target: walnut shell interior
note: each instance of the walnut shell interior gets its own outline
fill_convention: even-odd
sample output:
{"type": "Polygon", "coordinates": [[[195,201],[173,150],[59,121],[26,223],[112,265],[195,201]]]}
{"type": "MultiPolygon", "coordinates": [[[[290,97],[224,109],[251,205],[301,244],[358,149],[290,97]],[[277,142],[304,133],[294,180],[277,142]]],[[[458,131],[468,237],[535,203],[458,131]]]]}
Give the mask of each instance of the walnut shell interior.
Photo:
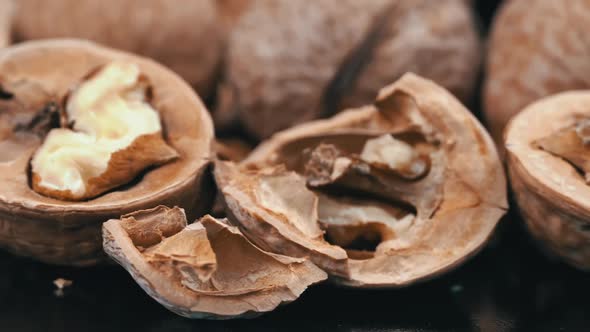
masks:
{"type": "Polygon", "coordinates": [[[0,57],[0,85],[2,89],[0,101],[0,183],[3,189],[0,196],[0,246],[18,254],[29,256],[51,263],[83,265],[93,264],[102,258],[100,224],[106,220],[129,212],[164,204],[178,205],[187,208],[187,213],[191,218],[203,213],[212,199],[203,192],[209,184],[205,171],[212,155],[213,129],[207,110],[191,88],[174,73],[151,60],[102,47],[89,42],[73,40],[49,40],[24,43],[4,49],[0,57]],[[31,189],[28,173],[32,155],[40,145],[46,133],[59,119],[51,109],[69,93],[70,89],[91,71],[114,60],[129,61],[137,65],[153,86],[152,106],[159,112],[166,141],[180,156],[173,162],[148,171],[129,184],[87,201],[69,202],[40,195],[31,189]]]}
{"type": "Polygon", "coordinates": [[[510,181],[518,206],[529,231],[541,246],[551,253],[560,257],[573,266],[586,270],[590,270],[590,188],[586,182],[587,156],[590,152],[590,148],[587,144],[585,131],[586,123],[590,117],[590,93],[583,91],[562,93],[542,99],[525,108],[509,122],[505,134],[505,144],[510,181]]]}
{"type": "Polygon", "coordinates": [[[191,318],[208,318],[221,319],[255,316],[275,309],[278,305],[295,300],[310,285],[326,279],[326,274],[306,259],[293,258],[270,253],[257,248],[236,228],[223,220],[218,220],[208,215],[187,226],[183,209],[160,206],[154,209],[135,212],[107,222],[103,225],[104,250],[125,268],[148,294],[174,313],[191,318]]]}
{"type": "Polygon", "coordinates": [[[350,286],[367,287],[399,287],[436,275],[456,266],[475,253],[484,245],[507,208],[505,179],[503,169],[492,141],[479,122],[448,92],[432,82],[411,74],[406,74],[397,82],[382,89],[374,105],[345,111],[333,118],[307,123],[279,133],[261,145],[240,165],[229,162],[217,162],[214,172],[218,187],[223,196],[230,221],[235,224],[254,242],[266,250],[297,257],[307,257],[330,274],[336,282],[350,286]]]}

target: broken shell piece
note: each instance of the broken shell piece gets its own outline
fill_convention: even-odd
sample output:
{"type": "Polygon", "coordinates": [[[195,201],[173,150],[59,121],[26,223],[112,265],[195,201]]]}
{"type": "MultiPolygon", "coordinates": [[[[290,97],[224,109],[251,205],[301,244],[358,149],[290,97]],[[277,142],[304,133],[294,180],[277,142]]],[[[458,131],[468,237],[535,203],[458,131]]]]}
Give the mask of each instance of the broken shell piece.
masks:
{"type": "Polygon", "coordinates": [[[92,198],[130,181],[148,167],[165,163],[178,157],[178,153],[163,140],[159,114],[149,103],[146,96],[149,86],[141,81],[139,67],[133,63],[113,62],[102,68],[71,93],[65,106],[68,123],[73,123],[72,129],[63,128],[51,130],[41,146],[32,158],[32,188],[42,194],[59,199],[72,200],[82,200],[92,198]]]}
{"type": "Polygon", "coordinates": [[[266,250],[297,257],[307,257],[330,274],[333,280],[341,284],[358,287],[399,287],[440,274],[458,265],[482,248],[507,208],[505,180],[501,163],[491,139],[474,117],[449,93],[432,82],[408,73],[395,83],[382,89],[374,106],[346,111],[332,118],[301,125],[277,134],[254,150],[241,165],[219,161],[215,167],[215,178],[224,199],[229,220],[237,225],[252,241],[266,250]]]}
{"type": "Polygon", "coordinates": [[[529,231],[540,245],[548,252],[557,255],[573,266],[590,271],[590,188],[587,180],[590,146],[586,144],[588,120],[590,116],[590,93],[579,91],[563,93],[541,99],[527,107],[511,120],[505,132],[505,143],[511,185],[522,216],[529,231]]]}
{"type": "Polygon", "coordinates": [[[590,120],[586,119],[574,124],[537,141],[536,144],[541,148],[559,157],[561,157],[573,164],[578,169],[584,173],[586,182],[590,182],[590,148],[589,143],[590,135],[590,120]]]}
{"type": "Polygon", "coordinates": [[[307,287],[326,278],[326,274],[306,259],[293,258],[269,253],[254,246],[237,228],[228,225],[225,221],[206,216],[187,227],[183,209],[160,207],[127,215],[118,220],[110,220],[103,225],[104,250],[125,268],[148,294],[171,311],[186,317],[223,319],[239,317],[251,317],[273,310],[279,305],[296,300],[307,287]],[[144,226],[147,233],[160,235],[159,241],[147,245],[141,231],[144,226]],[[167,229],[175,229],[172,234],[167,229]]]}
{"type": "MultiPolygon", "coordinates": [[[[194,218],[209,210],[213,197],[208,195],[211,184],[206,172],[212,156],[213,132],[211,120],[206,109],[194,91],[176,74],[149,59],[105,48],[89,42],[72,40],[47,40],[24,43],[3,49],[0,55],[0,223],[0,246],[16,254],[33,257],[48,263],[72,265],[91,265],[106,259],[102,248],[100,231],[103,221],[131,212],[165,204],[185,207],[190,218],[194,218]],[[59,184],[68,174],[75,174],[74,165],[68,163],[77,155],[75,169],[85,171],[80,174],[90,187],[99,188],[102,194],[82,201],[68,201],[61,190],[58,199],[37,193],[40,184],[59,184]],[[69,152],[58,157],[51,151],[53,147],[69,152]],[[118,78],[100,87],[105,76],[118,78]],[[80,150],[80,140],[93,143],[80,150]],[[172,158],[176,159],[157,167],[144,167],[161,163],[172,158]],[[49,160],[68,167],[56,169],[49,160]],[[113,70],[109,74],[96,69],[113,70]],[[106,166],[108,177],[100,169],[106,166]],[[128,148],[113,151],[124,145],[128,148]]],[[[93,196],[87,189],[83,196],[71,197],[76,199],[93,196]]]]}

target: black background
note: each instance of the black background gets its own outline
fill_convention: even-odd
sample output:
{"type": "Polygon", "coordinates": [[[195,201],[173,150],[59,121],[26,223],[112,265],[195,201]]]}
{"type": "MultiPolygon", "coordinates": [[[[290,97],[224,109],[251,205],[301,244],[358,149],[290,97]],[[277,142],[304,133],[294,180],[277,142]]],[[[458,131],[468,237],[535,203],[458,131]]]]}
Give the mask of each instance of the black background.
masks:
{"type": "MultiPolygon", "coordinates": [[[[363,291],[336,287],[327,284],[316,286],[305,292],[299,300],[254,320],[212,321],[189,320],[172,314],[151,299],[135,283],[121,267],[105,266],[90,268],[71,268],[50,266],[0,252],[0,331],[143,331],[147,332],[166,331],[349,331],[353,332],[412,331],[590,331],[590,276],[543,256],[527,236],[517,215],[513,212],[502,221],[493,241],[485,250],[462,267],[436,280],[399,290],[363,291]],[[60,277],[74,280],[62,295],[57,294],[52,281],[60,277]]],[[[481,28],[484,36],[498,1],[482,0],[476,5],[481,18],[481,28]]]]}

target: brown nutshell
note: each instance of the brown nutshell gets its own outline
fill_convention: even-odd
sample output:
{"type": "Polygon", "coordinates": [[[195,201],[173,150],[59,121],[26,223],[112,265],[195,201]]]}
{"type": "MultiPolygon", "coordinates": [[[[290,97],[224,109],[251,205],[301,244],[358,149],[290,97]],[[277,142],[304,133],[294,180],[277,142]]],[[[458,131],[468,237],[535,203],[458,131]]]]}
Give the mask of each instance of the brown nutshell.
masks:
{"type": "Polygon", "coordinates": [[[167,66],[196,88],[200,95],[206,97],[213,92],[224,36],[224,32],[219,22],[216,0],[145,0],[91,1],[63,0],[17,0],[16,4],[13,27],[13,33],[18,41],[22,41],[51,38],[73,38],[88,39],[115,48],[150,57],[167,66]]]}
{"type": "Polygon", "coordinates": [[[590,82],[585,74],[589,70],[587,32],[586,22],[590,11],[590,2],[583,0],[573,0],[566,2],[546,0],[532,0],[528,1],[505,1],[494,19],[485,69],[486,73],[483,92],[483,102],[486,119],[491,134],[497,144],[499,149],[503,149],[503,131],[510,118],[538,99],[564,91],[590,88],[590,82]]]}
{"type": "Polygon", "coordinates": [[[329,0],[311,2],[283,0],[269,1],[252,1],[236,22],[228,42],[225,73],[215,117],[216,126],[221,127],[231,122],[234,114],[252,136],[263,139],[278,131],[299,123],[323,117],[328,117],[345,108],[361,106],[372,102],[380,88],[411,71],[438,82],[464,101],[468,101],[472,92],[480,59],[479,40],[469,5],[462,1],[414,1],[380,0],[373,1],[329,0]]]}
{"type": "Polygon", "coordinates": [[[279,305],[293,301],[309,286],[325,279],[326,274],[307,260],[288,257],[270,253],[257,248],[236,228],[228,224],[226,220],[214,218],[208,215],[187,226],[183,209],[160,206],[153,209],[140,211],[106,222],[103,226],[104,247],[106,252],[127,270],[145,291],[168,309],[180,315],[191,318],[223,319],[256,316],[274,309],[279,305]]]}
{"type": "Polygon", "coordinates": [[[209,182],[205,172],[212,156],[213,130],[208,112],[189,86],[168,69],[148,59],[105,48],[89,42],[73,40],[48,40],[21,44],[4,49],[0,57],[0,178],[3,190],[0,194],[0,246],[20,255],[33,257],[48,263],[75,265],[91,265],[103,259],[100,226],[105,220],[130,212],[164,204],[184,206],[192,219],[208,209],[213,198],[206,195],[209,182]],[[140,160],[148,158],[155,147],[151,138],[139,139],[128,149],[114,153],[114,163],[125,179],[112,187],[112,178],[101,178],[102,183],[88,182],[101,187],[108,186],[107,191],[76,202],[63,200],[68,197],[50,197],[37,193],[32,188],[38,180],[31,172],[30,161],[51,132],[64,125],[65,118],[59,108],[66,95],[92,71],[114,61],[135,64],[151,83],[152,93],[151,105],[156,109],[163,128],[158,140],[165,139],[167,153],[174,152],[175,159],[163,165],[152,167],[140,173],[128,182],[129,171],[140,160]]]}
{"type": "Polygon", "coordinates": [[[456,266],[476,253],[484,245],[507,208],[505,180],[502,167],[492,141],[481,125],[450,93],[434,83],[408,73],[395,83],[382,89],[374,105],[348,110],[329,119],[310,122],[279,133],[257,147],[243,163],[216,162],[214,174],[230,221],[239,227],[242,232],[263,249],[295,257],[308,257],[340,284],[358,287],[401,287],[442,273],[456,266]]]}
{"type": "Polygon", "coordinates": [[[581,269],[590,270],[590,205],[588,204],[590,193],[587,178],[589,152],[587,127],[590,114],[589,106],[590,94],[584,91],[562,93],[541,99],[527,107],[510,121],[505,133],[505,146],[511,185],[522,216],[529,231],[540,246],[548,252],[581,269]]]}

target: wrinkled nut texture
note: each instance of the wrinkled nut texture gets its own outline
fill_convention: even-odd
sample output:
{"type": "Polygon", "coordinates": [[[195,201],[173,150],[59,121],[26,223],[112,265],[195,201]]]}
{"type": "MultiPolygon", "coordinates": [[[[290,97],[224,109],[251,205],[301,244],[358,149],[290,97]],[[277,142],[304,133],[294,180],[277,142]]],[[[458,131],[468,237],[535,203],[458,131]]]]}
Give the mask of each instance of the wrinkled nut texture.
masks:
{"type": "Polygon", "coordinates": [[[590,87],[590,82],[584,73],[590,71],[590,62],[588,58],[588,44],[586,28],[590,13],[590,2],[583,0],[573,0],[565,2],[546,0],[534,0],[530,1],[506,1],[499,11],[493,24],[486,66],[486,78],[484,86],[484,107],[488,125],[492,136],[499,147],[503,147],[503,131],[510,118],[532,102],[543,97],[569,90],[586,89],[590,87]]]}
{"type": "Polygon", "coordinates": [[[100,226],[104,221],[122,214],[163,204],[184,206],[192,219],[208,210],[213,198],[205,194],[211,185],[206,170],[212,157],[213,131],[211,120],[206,109],[190,87],[174,73],[148,59],[101,47],[93,43],[73,40],[50,40],[29,42],[3,49],[0,57],[0,187],[0,246],[20,255],[29,256],[49,263],[79,265],[90,265],[104,259],[101,242],[100,226]]]}
{"type": "Polygon", "coordinates": [[[213,85],[221,53],[223,33],[218,23],[216,0],[145,0],[89,1],[67,0],[17,0],[13,30],[17,41],[53,38],[77,38],[91,40],[115,48],[150,57],[166,65],[197,89],[200,95],[207,96],[213,92],[213,85]]]}
{"type": "Polygon", "coordinates": [[[129,182],[147,167],[166,163],[178,157],[176,151],[166,144],[162,136],[162,129],[158,112],[149,103],[146,95],[151,88],[148,82],[140,82],[139,66],[131,63],[114,62],[107,65],[85,81],[68,96],[65,108],[67,122],[73,124],[71,128],[57,128],[50,131],[41,146],[34,155],[31,162],[32,182],[33,189],[42,194],[59,199],[74,200],[82,200],[95,197],[111,189],[129,182]]]}
{"type": "Polygon", "coordinates": [[[588,121],[590,117],[590,94],[586,92],[566,92],[539,100],[526,108],[511,120],[506,128],[505,145],[511,184],[521,213],[531,234],[546,251],[558,256],[573,266],[590,271],[590,188],[587,181],[588,161],[590,154],[588,143],[588,121]]]}
{"type": "Polygon", "coordinates": [[[301,125],[277,134],[260,146],[240,165],[229,162],[217,162],[215,168],[215,178],[226,205],[229,220],[255,243],[266,250],[296,257],[307,257],[330,274],[337,283],[359,287],[400,287],[441,273],[457,265],[474,254],[484,245],[507,208],[505,180],[502,167],[493,143],[481,125],[451,94],[434,83],[408,73],[395,83],[382,89],[374,105],[346,111],[332,118],[301,125]]]}
{"type": "Polygon", "coordinates": [[[299,123],[331,115],[347,107],[358,107],[372,102],[380,88],[410,71],[435,80],[465,101],[470,98],[479,63],[479,41],[469,6],[465,1],[448,0],[440,1],[419,0],[415,1],[385,0],[358,1],[352,0],[328,0],[311,2],[283,0],[269,1],[259,0],[252,2],[237,22],[229,39],[226,74],[215,120],[217,126],[223,126],[228,121],[228,114],[236,112],[246,129],[257,138],[265,138],[278,131],[299,123]]]}
{"type": "Polygon", "coordinates": [[[107,253],[126,269],[146,292],[164,306],[177,314],[191,318],[202,318],[223,319],[239,317],[252,317],[275,309],[278,305],[296,300],[309,285],[325,280],[326,274],[307,260],[273,254],[257,248],[236,228],[227,224],[226,220],[219,220],[207,215],[188,227],[183,209],[160,206],[154,209],[135,212],[107,222],[103,225],[104,248],[107,253]]]}

